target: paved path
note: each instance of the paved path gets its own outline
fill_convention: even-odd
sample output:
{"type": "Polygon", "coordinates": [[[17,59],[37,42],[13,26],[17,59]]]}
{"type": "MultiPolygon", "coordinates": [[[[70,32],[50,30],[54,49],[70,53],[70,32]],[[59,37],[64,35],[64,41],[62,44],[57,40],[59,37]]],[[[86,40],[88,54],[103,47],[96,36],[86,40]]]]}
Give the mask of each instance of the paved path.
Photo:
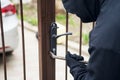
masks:
{"type": "MultiPolygon", "coordinates": [[[[26,68],[27,80],[39,80],[38,76],[39,74],[38,69],[39,71],[38,66],[38,43],[36,37],[35,39],[35,35],[34,33],[27,30],[25,30],[25,41],[26,45],[25,43],[26,47],[26,68]]],[[[23,80],[23,66],[22,55],[23,57],[22,52],[21,37],[21,30],[19,27],[19,33],[20,37],[19,44],[18,48],[14,51],[12,55],[8,55],[7,58],[7,70],[8,80],[23,80]]],[[[0,80],[4,80],[3,69],[2,56],[0,56],[0,80]]]]}

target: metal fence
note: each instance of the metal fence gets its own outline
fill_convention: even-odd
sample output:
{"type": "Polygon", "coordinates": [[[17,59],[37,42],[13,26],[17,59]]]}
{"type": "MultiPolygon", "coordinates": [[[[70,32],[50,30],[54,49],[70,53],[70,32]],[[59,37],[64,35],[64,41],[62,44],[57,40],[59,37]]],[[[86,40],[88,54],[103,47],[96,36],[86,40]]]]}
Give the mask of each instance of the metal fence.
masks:
{"type": "MultiPolygon", "coordinates": [[[[38,11],[37,9],[38,17],[38,37],[39,53],[39,80],[54,80],[57,78],[55,77],[57,73],[55,65],[56,58],[59,59],[63,59],[64,61],[64,58],[62,57],[56,57],[56,56],[53,51],[54,47],[57,47],[56,43],[56,39],[54,44],[52,41],[51,43],[51,27],[52,29],[51,23],[55,22],[55,0],[37,0],[37,5],[38,11]],[[52,57],[51,58],[51,53],[53,53],[52,57]],[[51,50],[51,44],[53,48],[51,50]]],[[[26,55],[25,51],[26,53],[25,49],[24,28],[23,11],[23,7],[22,0],[20,0],[20,8],[21,24],[21,29],[22,33],[21,31],[22,37],[22,45],[23,61],[23,80],[26,80],[26,58],[25,53],[26,55]]],[[[6,59],[5,49],[4,34],[3,26],[2,13],[0,12],[0,20],[1,32],[2,40],[3,52],[3,56],[4,72],[4,80],[9,80],[7,76],[7,72],[6,59]]],[[[80,35],[79,38],[79,46],[78,51],[79,49],[79,55],[81,55],[82,51],[82,23],[83,22],[79,21],[80,23],[78,32],[80,32],[79,35],[80,35]]],[[[70,32],[69,31],[69,15],[66,11],[66,33],[70,32]]],[[[69,44],[68,41],[68,35],[64,34],[66,35],[65,46],[65,53],[67,53],[68,49],[69,46],[67,45],[69,44]]],[[[64,80],[68,80],[68,69],[66,63],[65,66],[65,72],[64,70],[65,76],[64,80]]],[[[0,10],[1,12],[1,0],[0,2],[0,10]]],[[[92,26],[94,26],[94,24],[95,23],[90,23],[93,24],[92,26]]],[[[54,33],[56,33],[55,31],[54,33]]]]}
{"type": "MultiPolygon", "coordinates": [[[[56,56],[56,44],[55,46],[53,42],[50,41],[53,40],[49,37],[52,36],[52,37],[54,36],[49,33],[51,33],[56,35],[56,32],[52,32],[49,30],[54,29],[50,26],[51,24],[51,23],[55,22],[55,0],[50,0],[52,1],[46,0],[43,1],[41,0],[39,1],[38,0],[38,4],[40,2],[42,4],[38,5],[38,9],[40,10],[38,14],[40,14],[39,17],[39,39],[40,43],[39,44],[41,49],[40,52],[40,56],[41,56],[40,60],[40,64],[44,64],[42,65],[41,65],[40,69],[41,75],[40,73],[41,79],[42,80],[55,80],[55,79],[57,80],[56,76],[55,78],[57,72],[55,66],[56,63],[55,62],[56,59],[60,59],[63,60],[66,58],[56,56]],[[52,58],[51,59],[50,54],[52,54],[52,58]],[[51,45],[52,45],[53,48],[51,50],[51,45]],[[44,11],[43,9],[44,7],[44,11]],[[50,44],[48,43],[52,43],[50,44]]],[[[80,32],[79,43],[79,53],[81,56],[82,50],[82,22],[80,21],[79,20],[80,24],[80,29],[77,31],[80,32]]],[[[70,32],[69,31],[69,15],[70,14],[66,13],[66,33],[70,32]]],[[[68,49],[68,35],[64,34],[62,35],[66,35],[65,48],[65,53],[67,53],[68,49]]],[[[66,64],[65,67],[65,72],[64,70],[65,76],[64,80],[68,80],[68,70],[66,64]]],[[[94,22],[90,24],[92,24],[92,26],[94,26],[94,22]]],[[[53,26],[55,26],[54,24],[53,26]]]]}
{"type": "MultiPolygon", "coordinates": [[[[1,32],[0,30],[1,34],[0,36],[2,37],[2,41],[1,39],[2,43],[3,53],[2,52],[3,56],[4,72],[4,80],[9,80],[7,75],[7,71],[6,58],[6,54],[5,41],[4,30],[3,26],[4,28],[3,24],[3,20],[2,17],[3,19],[2,14],[2,10],[1,6],[2,4],[0,0],[0,24],[1,32]]],[[[20,0],[20,9],[21,23],[21,29],[22,33],[21,31],[22,37],[22,46],[23,60],[23,76],[24,78],[22,79],[26,80],[26,67],[25,54],[25,45],[24,32],[24,27],[23,14],[23,7],[22,0],[20,0]]]]}

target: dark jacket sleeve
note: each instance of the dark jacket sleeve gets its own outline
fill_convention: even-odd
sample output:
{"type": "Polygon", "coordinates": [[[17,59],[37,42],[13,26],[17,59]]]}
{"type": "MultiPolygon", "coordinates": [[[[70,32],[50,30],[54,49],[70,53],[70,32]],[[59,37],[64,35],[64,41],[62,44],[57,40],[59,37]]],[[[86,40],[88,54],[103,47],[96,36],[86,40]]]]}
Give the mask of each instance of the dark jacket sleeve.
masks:
{"type": "Polygon", "coordinates": [[[87,72],[86,65],[85,64],[80,62],[79,65],[75,65],[74,67],[70,68],[70,73],[73,75],[74,79],[75,80],[85,80],[85,76],[87,72]]]}
{"type": "Polygon", "coordinates": [[[74,80],[120,80],[120,75],[119,77],[120,71],[120,53],[113,50],[106,49],[102,48],[92,48],[89,50],[91,54],[90,59],[87,66],[85,67],[87,68],[83,68],[79,66],[77,66],[72,69],[71,68],[71,72],[74,78],[74,80]]]}
{"type": "Polygon", "coordinates": [[[66,11],[77,15],[79,17],[80,17],[83,22],[91,22],[96,21],[98,15],[100,10],[100,5],[99,0],[62,0],[63,2],[64,8],[65,6],[66,11]]]}

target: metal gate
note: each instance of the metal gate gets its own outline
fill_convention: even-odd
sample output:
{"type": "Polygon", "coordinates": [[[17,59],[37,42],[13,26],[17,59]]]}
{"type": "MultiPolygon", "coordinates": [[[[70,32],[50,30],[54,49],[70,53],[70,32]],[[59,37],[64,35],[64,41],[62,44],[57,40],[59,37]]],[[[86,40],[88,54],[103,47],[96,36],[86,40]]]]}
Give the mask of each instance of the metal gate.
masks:
{"type": "MultiPolygon", "coordinates": [[[[39,45],[40,53],[39,51],[40,55],[40,64],[42,64],[40,68],[40,72],[41,72],[40,76],[41,80],[59,80],[60,76],[58,79],[56,76],[57,72],[57,67],[55,67],[56,61],[56,59],[62,60],[66,59],[60,56],[58,56],[60,57],[56,56],[57,49],[56,51],[56,44],[55,46],[54,41],[55,43],[57,42],[53,39],[50,38],[54,36],[55,36],[57,37],[56,32],[53,30],[53,33],[51,29],[52,29],[57,25],[53,23],[54,22],[55,22],[55,0],[40,0],[37,2],[41,4],[39,5],[38,6],[38,10],[41,10],[37,12],[39,13],[37,14],[40,14],[38,20],[39,18],[39,43],[40,47],[39,45]],[[52,57],[50,56],[52,53],[52,57]],[[51,26],[52,23],[54,24],[51,26]],[[52,39],[53,41],[53,42],[51,41],[52,39]],[[50,34],[52,33],[53,35],[50,34]],[[52,46],[52,50],[51,48],[52,46]]],[[[69,31],[69,15],[66,11],[66,33],[64,34],[59,35],[59,36],[66,35],[65,46],[65,53],[67,53],[68,49],[69,46],[67,45],[69,44],[68,41],[68,35],[72,33],[68,33],[69,31]]],[[[80,24],[80,27],[78,31],[80,35],[79,38],[79,46],[78,51],[79,49],[79,55],[83,55],[81,54],[82,52],[82,27],[83,23],[80,21],[79,20],[80,24]]],[[[65,63],[65,68],[64,72],[66,74],[61,76],[61,77],[65,77],[61,80],[65,79],[63,80],[69,80],[68,77],[69,77],[68,73],[68,69],[65,63]]],[[[93,26],[94,26],[94,22],[90,24],[92,24],[92,25],[91,27],[93,28],[92,26],[93,26]]],[[[59,76],[61,75],[57,75],[59,76]]]]}
{"type": "MultiPolygon", "coordinates": [[[[59,37],[63,35],[67,36],[66,37],[65,40],[65,48],[64,53],[67,53],[69,45],[68,40],[68,35],[70,35],[72,34],[67,32],[69,32],[69,15],[66,11],[66,29],[65,34],[64,33],[58,36],[56,35],[56,31],[53,31],[53,34],[52,31],[53,30],[51,30],[53,26],[56,26],[55,21],[55,3],[57,1],[53,0],[37,0],[37,4],[38,22],[38,40],[39,56],[39,80],[59,80],[58,77],[56,77],[57,72],[58,74],[57,69],[59,67],[56,67],[57,61],[56,59],[63,60],[64,65],[65,69],[63,72],[65,74],[60,77],[64,77],[64,80],[69,80],[68,77],[69,77],[68,73],[69,75],[68,69],[66,64],[65,59],[64,57],[60,57],[56,56],[57,50],[56,40],[50,38],[53,36],[59,37]],[[55,49],[55,53],[54,51],[55,49]]],[[[31,80],[28,78],[26,78],[26,72],[27,74],[26,67],[26,57],[25,40],[24,26],[23,13],[23,7],[22,0],[20,0],[20,6],[21,24],[21,29],[22,41],[22,45],[23,65],[23,69],[22,73],[23,77],[23,80],[31,80]]],[[[4,74],[4,80],[9,80],[8,76],[7,75],[7,68],[6,61],[5,46],[4,33],[3,24],[2,13],[0,12],[0,20],[1,32],[2,40],[3,54],[4,74]]],[[[79,31],[79,46],[78,51],[79,55],[82,55],[82,27],[83,23],[80,21],[79,21],[80,23],[78,33],[79,31]]],[[[0,10],[1,12],[1,0],[0,2],[0,10]]],[[[94,23],[90,23],[92,24],[93,27],[94,25],[94,23]]],[[[35,78],[31,79],[32,80],[35,78]]],[[[58,76],[60,76],[59,74],[58,76]]]]}

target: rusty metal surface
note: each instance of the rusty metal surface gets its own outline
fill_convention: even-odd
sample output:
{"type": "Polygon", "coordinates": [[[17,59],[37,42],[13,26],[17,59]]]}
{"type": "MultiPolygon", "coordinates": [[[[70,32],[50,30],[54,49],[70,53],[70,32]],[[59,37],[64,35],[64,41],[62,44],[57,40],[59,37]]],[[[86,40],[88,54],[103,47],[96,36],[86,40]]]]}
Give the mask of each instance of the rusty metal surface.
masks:
{"type": "Polygon", "coordinates": [[[4,68],[4,80],[7,80],[7,72],[6,59],[5,50],[5,46],[4,35],[3,22],[2,18],[2,14],[1,10],[2,12],[1,7],[1,0],[0,2],[0,22],[1,26],[0,24],[1,28],[1,32],[2,40],[3,54],[3,58],[4,68]]]}

